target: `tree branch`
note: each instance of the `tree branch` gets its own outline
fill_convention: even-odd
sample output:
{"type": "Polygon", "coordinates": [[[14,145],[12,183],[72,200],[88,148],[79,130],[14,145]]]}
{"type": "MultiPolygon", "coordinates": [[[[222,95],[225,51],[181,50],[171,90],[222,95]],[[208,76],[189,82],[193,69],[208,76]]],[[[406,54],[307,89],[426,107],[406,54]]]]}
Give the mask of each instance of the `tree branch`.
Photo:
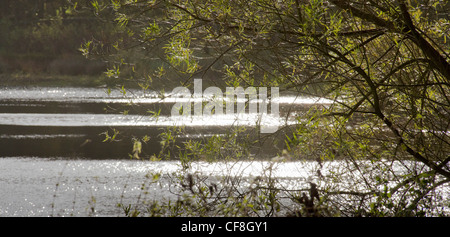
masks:
{"type": "Polygon", "coordinates": [[[405,24],[403,29],[404,33],[410,37],[410,38],[422,51],[431,61],[431,65],[437,70],[445,77],[447,81],[450,81],[450,65],[444,57],[419,33],[415,27],[407,8],[406,4],[404,0],[400,0],[400,8],[405,24]]]}
{"type": "Polygon", "coordinates": [[[389,21],[387,21],[376,16],[360,10],[350,5],[349,1],[345,0],[330,0],[333,4],[340,8],[344,10],[350,10],[353,15],[372,23],[380,27],[382,27],[391,30],[395,29],[395,27],[393,23],[389,21]]]}

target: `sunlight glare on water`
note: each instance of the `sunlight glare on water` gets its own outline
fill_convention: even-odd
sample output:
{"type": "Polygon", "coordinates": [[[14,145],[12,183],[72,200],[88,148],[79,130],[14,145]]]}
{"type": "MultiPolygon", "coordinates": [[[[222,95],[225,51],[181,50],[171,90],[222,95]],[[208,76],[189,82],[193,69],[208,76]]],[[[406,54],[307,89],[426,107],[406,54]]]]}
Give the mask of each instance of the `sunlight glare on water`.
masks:
{"type": "MultiPolygon", "coordinates": [[[[126,103],[130,102],[137,103],[164,103],[185,102],[187,101],[196,102],[195,98],[178,98],[171,95],[171,93],[166,93],[162,96],[158,93],[152,91],[134,90],[129,90],[127,94],[118,89],[109,91],[104,88],[75,88],[67,87],[63,88],[51,87],[42,87],[20,88],[13,87],[11,88],[0,88],[0,100],[27,101],[48,101],[71,102],[96,102],[103,103],[107,102],[116,103],[126,103]]],[[[327,99],[310,97],[288,96],[281,96],[274,101],[279,103],[296,104],[329,104],[333,102],[327,99]]],[[[259,102],[258,100],[253,102],[259,102]]]]}
{"type": "MultiPolygon", "coordinates": [[[[232,115],[193,116],[186,117],[180,116],[158,116],[157,118],[149,116],[137,115],[103,114],[48,114],[26,113],[0,113],[0,125],[38,126],[68,126],[72,127],[107,126],[254,126],[258,124],[261,118],[258,114],[243,114],[238,116],[232,115]]],[[[279,118],[275,118],[266,115],[263,121],[274,124],[278,123],[278,125],[285,124],[286,120],[279,118]]]]}
{"type": "MultiPolygon", "coordinates": [[[[221,180],[221,177],[239,177],[240,185],[247,185],[260,177],[271,177],[277,180],[276,184],[278,188],[296,190],[307,187],[308,182],[322,182],[315,179],[315,171],[318,167],[316,162],[307,161],[297,162],[244,161],[222,162],[190,162],[190,167],[185,170],[179,161],[108,160],[67,160],[55,158],[13,157],[5,157],[0,160],[0,216],[124,216],[123,210],[117,204],[135,204],[137,200],[149,202],[175,200],[179,198],[174,192],[177,188],[177,175],[193,174],[199,177],[208,177],[209,181],[215,182],[221,180]],[[155,174],[158,174],[159,179],[153,180],[155,174]]],[[[345,164],[338,161],[323,163],[323,176],[329,176],[333,170],[341,167],[345,164]]],[[[346,180],[341,177],[342,185],[350,185],[353,190],[360,185],[351,178],[346,180]]],[[[400,172],[414,163],[404,164],[395,164],[396,169],[400,172]]]]}
{"type": "MultiPolygon", "coordinates": [[[[35,113],[31,112],[23,113],[0,113],[0,125],[39,126],[153,126],[233,126],[237,125],[242,126],[254,126],[258,124],[281,126],[295,123],[295,119],[276,118],[269,113],[262,116],[259,114],[250,114],[246,113],[203,116],[191,116],[187,117],[167,116],[160,115],[157,119],[150,116],[95,113],[59,113],[55,111],[51,113],[35,113]]],[[[29,103],[35,101],[41,102],[82,103],[131,103],[152,104],[182,102],[183,98],[173,98],[166,94],[163,98],[159,98],[157,93],[145,91],[132,91],[128,93],[123,93],[118,90],[113,90],[108,95],[105,88],[33,88],[4,88],[0,90],[0,101],[3,101],[2,106],[8,106],[13,104],[4,104],[8,101],[18,103],[17,106],[26,107],[26,101],[31,106],[45,106],[45,104],[29,103]]],[[[281,104],[323,104],[325,105],[332,102],[322,98],[313,98],[289,96],[281,96],[276,101],[281,104]]],[[[194,101],[190,98],[185,101],[194,101]]]]}
{"type": "MultiPolygon", "coordinates": [[[[139,196],[152,200],[177,199],[177,196],[170,192],[170,180],[166,177],[181,172],[181,164],[177,161],[162,161],[158,162],[129,160],[64,160],[52,158],[45,158],[5,157],[0,160],[0,185],[2,189],[0,193],[0,216],[87,216],[91,215],[98,216],[112,216],[123,215],[122,210],[115,205],[119,203],[134,203],[139,196]],[[160,178],[157,183],[151,181],[152,174],[161,174],[160,178]],[[144,195],[142,189],[144,183],[148,192],[144,195]],[[90,205],[94,205],[95,212],[91,213],[90,205]],[[93,204],[91,198],[96,198],[93,204]]],[[[259,176],[263,176],[270,164],[266,162],[219,162],[215,163],[201,162],[194,162],[187,172],[194,174],[215,177],[227,175],[238,176],[242,178],[253,178],[259,176]]],[[[305,178],[306,173],[298,172],[304,168],[292,164],[282,165],[274,169],[275,175],[281,178],[305,178]]]]}

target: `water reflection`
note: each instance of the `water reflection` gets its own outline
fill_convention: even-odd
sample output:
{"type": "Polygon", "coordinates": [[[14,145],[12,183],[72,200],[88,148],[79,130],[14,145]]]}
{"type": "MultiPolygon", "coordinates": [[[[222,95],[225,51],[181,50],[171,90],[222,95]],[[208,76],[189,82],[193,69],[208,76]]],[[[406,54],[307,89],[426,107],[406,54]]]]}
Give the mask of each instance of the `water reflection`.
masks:
{"type": "MultiPolygon", "coordinates": [[[[223,136],[230,127],[238,125],[254,128],[258,126],[259,118],[257,114],[224,115],[181,118],[169,116],[171,106],[175,101],[167,95],[161,97],[156,93],[145,91],[129,91],[125,94],[118,90],[114,90],[109,93],[104,88],[36,88],[0,88],[0,216],[39,216],[60,215],[89,216],[87,215],[112,216],[124,214],[116,205],[121,202],[133,203],[142,192],[141,188],[143,183],[148,183],[147,200],[170,198],[174,196],[168,188],[170,181],[166,175],[180,171],[180,163],[176,161],[157,162],[129,160],[132,144],[132,138],[148,135],[152,139],[143,145],[147,155],[158,153],[160,148],[160,140],[156,139],[163,129],[170,126],[179,125],[186,127],[186,134],[176,136],[181,139],[204,139],[216,135],[223,136]],[[120,140],[113,142],[104,142],[104,133],[115,129],[120,130],[120,140]],[[150,173],[160,173],[164,174],[158,183],[150,183],[146,175],[150,173]],[[148,110],[157,111],[162,111],[158,119],[149,115],[148,110]]],[[[231,163],[219,162],[214,164],[199,162],[192,164],[190,172],[213,176],[221,176],[225,170],[237,176],[250,178],[263,173],[269,162],[249,162],[231,163]]],[[[279,97],[280,111],[285,106],[297,106],[301,109],[306,105],[321,104],[325,105],[330,102],[322,99],[300,98],[293,96],[279,97]]],[[[298,166],[290,164],[280,167],[279,177],[287,180],[306,179],[306,174],[302,171],[307,165],[298,166]]],[[[286,120],[274,119],[268,121],[272,123],[286,124],[286,120]]]]}
{"type": "MultiPolygon", "coordinates": [[[[136,103],[174,103],[176,100],[185,99],[187,98],[172,98],[170,93],[161,94],[157,92],[138,90],[130,90],[125,93],[120,90],[109,90],[101,88],[74,88],[66,87],[62,88],[42,87],[20,88],[13,87],[11,88],[0,88],[0,101],[10,100],[15,101],[43,101],[66,102],[66,103],[75,102],[122,103],[127,103],[131,102],[136,103]]],[[[301,97],[293,95],[282,96],[277,99],[279,103],[298,104],[329,104],[333,102],[323,98],[305,97],[301,97]]],[[[193,102],[194,102],[194,99],[188,99],[193,102]]],[[[258,102],[256,99],[254,102],[258,102]]]]}
{"type": "MultiPolygon", "coordinates": [[[[257,126],[260,119],[259,114],[243,114],[238,116],[232,115],[195,116],[185,117],[181,116],[177,117],[171,116],[160,116],[156,117],[135,115],[101,114],[45,114],[23,113],[4,113],[0,115],[0,125],[35,126],[60,126],[75,127],[106,126],[192,126],[222,126],[226,127],[233,126],[257,126]]],[[[281,119],[273,118],[268,120],[266,115],[266,121],[273,123],[279,123],[287,124],[285,119],[281,119]]],[[[295,119],[290,122],[295,122],[295,119]]]]}
{"type": "Polygon", "coordinates": [[[67,88],[33,87],[29,88],[0,88],[0,156],[35,156],[50,157],[54,156],[79,158],[83,157],[92,159],[127,158],[131,148],[131,137],[149,136],[153,139],[146,145],[146,150],[149,154],[159,152],[158,134],[164,129],[173,126],[183,126],[188,131],[182,139],[200,139],[217,134],[225,134],[230,127],[243,126],[253,129],[263,125],[273,125],[279,127],[296,123],[293,116],[286,120],[282,113],[288,110],[302,111],[313,105],[327,105],[330,101],[318,98],[307,98],[291,96],[282,96],[278,98],[280,105],[281,118],[272,117],[268,115],[264,116],[264,121],[259,114],[242,113],[237,115],[220,115],[183,117],[171,116],[171,108],[175,101],[169,94],[161,95],[155,92],[139,90],[130,90],[125,93],[120,90],[108,91],[104,88],[67,88]],[[100,135],[117,128],[127,138],[113,144],[102,143],[105,137],[100,135]],[[149,111],[160,111],[160,115],[154,118],[149,111]]]}
{"type": "MultiPolygon", "coordinates": [[[[116,204],[121,203],[128,205],[150,203],[154,200],[160,201],[177,200],[177,185],[173,182],[183,169],[179,161],[161,161],[157,162],[149,161],[123,160],[84,160],[52,158],[14,157],[5,157],[0,160],[0,216],[122,216],[125,212],[116,204]],[[152,179],[154,174],[158,174],[159,180],[152,179]]],[[[239,177],[240,185],[248,185],[260,177],[270,176],[277,179],[275,188],[286,190],[298,190],[307,187],[308,182],[317,182],[323,189],[327,184],[315,179],[315,171],[318,167],[316,162],[285,162],[279,163],[255,161],[240,161],[238,162],[193,162],[187,172],[202,177],[208,177],[209,181],[220,180],[221,176],[239,177]]],[[[352,177],[347,180],[344,176],[334,181],[333,186],[347,186],[351,190],[363,190],[365,183],[352,177]]],[[[342,161],[324,162],[322,169],[324,177],[333,177],[333,172],[349,165],[342,161]]],[[[416,165],[414,162],[397,162],[392,165],[398,175],[416,165]]],[[[445,186],[435,191],[442,194],[445,202],[448,197],[449,187],[445,186]]]]}
{"type": "MultiPolygon", "coordinates": [[[[146,200],[175,200],[179,197],[170,191],[171,180],[169,175],[174,175],[181,170],[181,164],[176,161],[155,162],[130,160],[68,160],[52,158],[3,157],[0,161],[0,184],[2,188],[0,194],[0,216],[87,216],[91,215],[98,216],[118,216],[123,215],[123,210],[117,207],[117,203],[134,204],[139,197],[146,200]],[[160,174],[159,182],[152,182],[151,174],[160,174]],[[143,197],[142,184],[146,184],[146,192],[143,197]],[[91,202],[91,198],[95,198],[95,203],[91,202]]],[[[225,175],[228,171],[232,175],[238,175],[244,178],[254,177],[258,174],[262,175],[267,164],[255,162],[225,163],[226,162],[214,163],[197,162],[192,164],[190,172],[200,175],[218,176],[225,175]]],[[[294,166],[285,166],[279,173],[280,177],[284,176],[297,177],[294,166]]]]}

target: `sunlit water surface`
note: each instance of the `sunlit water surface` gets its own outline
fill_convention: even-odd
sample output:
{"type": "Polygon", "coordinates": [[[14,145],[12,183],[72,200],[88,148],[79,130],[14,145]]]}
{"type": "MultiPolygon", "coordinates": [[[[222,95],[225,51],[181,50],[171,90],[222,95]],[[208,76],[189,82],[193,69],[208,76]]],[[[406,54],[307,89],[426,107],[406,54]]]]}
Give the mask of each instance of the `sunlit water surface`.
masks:
{"type": "MultiPolygon", "coordinates": [[[[125,214],[119,203],[126,205],[150,201],[177,200],[177,184],[173,183],[175,175],[180,174],[182,167],[179,161],[155,161],[133,160],[128,157],[132,144],[124,142],[120,143],[103,143],[102,131],[116,127],[134,128],[129,133],[152,133],[152,138],[157,137],[158,129],[174,125],[181,125],[196,129],[196,133],[186,134],[186,138],[198,138],[211,136],[223,132],[220,128],[242,125],[250,127],[257,127],[261,121],[258,114],[227,115],[180,118],[169,116],[167,111],[157,118],[136,112],[127,114],[111,108],[117,105],[130,106],[146,111],[148,107],[156,108],[173,103],[173,98],[168,97],[160,98],[157,93],[138,91],[129,91],[125,94],[119,90],[114,90],[107,93],[103,88],[0,88],[0,216],[121,216],[125,214]],[[153,174],[159,174],[157,180],[152,180],[153,174]],[[104,108],[111,110],[105,113],[104,108]]],[[[192,163],[189,173],[193,173],[207,177],[220,177],[228,175],[250,180],[256,177],[270,175],[277,178],[282,188],[295,189],[306,188],[302,185],[314,180],[317,162],[287,162],[277,163],[257,161],[241,161],[239,162],[217,162],[213,163],[201,162],[192,163]]],[[[281,96],[278,101],[281,109],[290,106],[328,105],[330,101],[318,98],[287,96],[281,96]]],[[[272,125],[282,126],[296,121],[274,118],[263,120],[272,125]]],[[[339,167],[340,163],[329,163],[333,167],[339,167]]],[[[156,141],[148,146],[157,146],[160,141],[156,141]]],[[[322,173],[326,175],[327,169],[322,173]]]]}
{"type": "MultiPolygon", "coordinates": [[[[125,211],[116,205],[120,203],[125,205],[155,201],[177,200],[178,196],[174,192],[178,186],[172,182],[182,169],[180,163],[176,161],[158,161],[114,160],[67,160],[54,158],[12,157],[5,157],[0,159],[0,216],[123,216],[125,211]],[[155,174],[159,175],[157,180],[152,180],[155,174]],[[145,192],[141,189],[145,184],[145,192]]],[[[263,175],[268,166],[266,162],[209,163],[200,162],[192,164],[189,173],[211,177],[219,177],[225,175],[235,175],[245,179],[263,175]]],[[[293,163],[276,167],[274,176],[285,179],[285,185],[290,183],[294,184],[307,178],[305,172],[298,172],[304,169],[293,163]]]]}
{"type": "MultiPolygon", "coordinates": [[[[197,132],[183,135],[187,138],[192,139],[211,136],[218,132],[217,128],[224,128],[239,125],[253,127],[261,125],[261,117],[257,114],[227,114],[215,116],[192,116],[185,118],[171,116],[167,111],[174,102],[180,102],[180,98],[172,98],[169,93],[162,97],[157,93],[138,90],[121,91],[102,88],[6,87],[0,89],[0,216],[108,216],[123,215],[123,210],[116,205],[120,203],[132,204],[143,198],[151,200],[174,199],[178,198],[170,189],[170,175],[180,170],[181,166],[177,161],[154,162],[129,160],[130,144],[125,142],[113,143],[102,143],[102,131],[117,127],[133,128],[128,133],[142,133],[147,132],[156,138],[160,128],[176,125],[198,128],[197,132]],[[164,108],[159,117],[148,116],[147,110],[164,108]],[[158,182],[152,183],[149,178],[154,173],[162,173],[158,182]],[[141,110],[128,113],[122,112],[130,107],[141,110]],[[145,182],[148,189],[144,196],[141,187],[145,182]]],[[[283,105],[300,105],[325,104],[330,102],[319,98],[282,96],[276,101],[283,105]]],[[[222,175],[217,173],[224,170],[224,163],[208,164],[197,163],[193,169],[211,175],[222,175]]],[[[241,163],[246,169],[231,169],[240,176],[251,176],[262,172],[262,168],[250,163],[241,163]]],[[[281,125],[287,121],[266,116],[265,122],[281,125]]],[[[148,146],[156,146],[158,141],[148,146]]],[[[286,171],[279,174],[289,175],[286,171]]]]}

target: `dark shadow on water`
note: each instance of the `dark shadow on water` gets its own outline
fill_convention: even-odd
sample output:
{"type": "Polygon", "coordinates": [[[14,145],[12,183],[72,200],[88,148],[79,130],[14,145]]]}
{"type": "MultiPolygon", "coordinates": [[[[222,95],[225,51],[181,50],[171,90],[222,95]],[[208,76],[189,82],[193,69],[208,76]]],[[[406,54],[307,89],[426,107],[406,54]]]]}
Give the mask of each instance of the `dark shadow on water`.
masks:
{"type": "MultiPolygon", "coordinates": [[[[114,132],[113,128],[106,127],[49,127],[27,126],[0,126],[0,157],[14,157],[18,156],[31,157],[50,157],[73,158],[102,159],[127,159],[132,151],[132,140],[133,136],[137,137],[147,135],[151,137],[156,137],[159,129],[127,128],[114,128],[115,130],[120,132],[114,141],[104,141],[107,133],[112,136],[114,132]]],[[[144,144],[146,152],[159,152],[159,142],[155,139],[149,139],[151,140],[144,144]]]]}
{"type": "MultiPolygon", "coordinates": [[[[73,159],[129,159],[133,149],[134,139],[140,139],[142,146],[142,152],[139,157],[146,160],[153,155],[157,155],[161,150],[161,144],[162,138],[160,134],[167,131],[168,127],[91,127],[23,126],[8,126],[2,125],[0,128],[0,157],[49,157],[73,159]],[[111,137],[116,133],[115,139],[106,139],[107,135],[111,137]],[[146,135],[150,139],[147,141],[142,140],[146,135]]],[[[182,135],[177,137],[175,145],[182,147],[184,142],[191,140],[205,142],[213,135],[226,135],[231,129],[223,127],[202,127],[200,128],[184,128],[182,135]]],[[[263,145],[256,142],[254,152],[261,156],[273,156],[277,151],[273,146],[271,135],[268,138],[263,145]]],[[[252,129],[248,129],[248,133],[255,134],[252,129]]]]}

